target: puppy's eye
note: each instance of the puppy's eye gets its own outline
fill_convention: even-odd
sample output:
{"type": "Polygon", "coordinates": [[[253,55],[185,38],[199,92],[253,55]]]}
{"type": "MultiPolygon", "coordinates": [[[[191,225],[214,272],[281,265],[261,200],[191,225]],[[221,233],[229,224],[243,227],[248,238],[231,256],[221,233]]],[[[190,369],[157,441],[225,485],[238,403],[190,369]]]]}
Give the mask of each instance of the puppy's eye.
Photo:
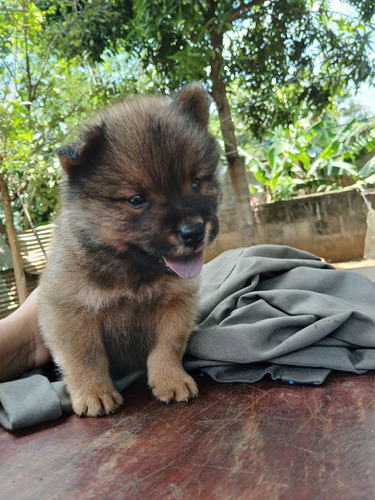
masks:
{"type": "Polygon", "coordinates": [[[193,190],[198,192],[199,190],[200,192],[201,184],[201,180],[198,178],[194,178],[192,181],[191,185],[193,190]]]}
{"type": "Polygon", "coordinates": [[[133,196],[125,199],[126,204],[132,208],[136,209],[140,209],[141,208],[147,204],[147,200],[143,195],[137,194],[133,196]]]}

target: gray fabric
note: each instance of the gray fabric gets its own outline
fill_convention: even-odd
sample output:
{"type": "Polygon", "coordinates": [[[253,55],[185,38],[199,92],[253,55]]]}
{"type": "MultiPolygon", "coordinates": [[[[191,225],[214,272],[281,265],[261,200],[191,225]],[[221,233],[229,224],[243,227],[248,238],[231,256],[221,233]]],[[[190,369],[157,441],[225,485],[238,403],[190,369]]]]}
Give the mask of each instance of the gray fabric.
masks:
{"type": "MultiPolygon", "coordinates": [[[[190,370],[199,368],[219,382],[255,382],[269,374],[274,380],[315,385],[323,382],[332,370],[347,371],[360,374],[375,367],[375,284],[362,275],[353,272],[336,270],[313,255],[289,247],[268,245],[262,245],[249,248],[228,251],[204,266],[200,296],[200,308],[198,324],[190,339],[184,364],[190,370]]],[[[63,382],[49,382],[47,377],[36,379],[31,377],[0,385],[0,424],[12,430],[48,420],[56,413],[54,396],[58,395],[60,411],[71,411],[70,401],[63,382]],[[33,395],[25,399],[25,394],[33,395]]],[[[114,381],[120,392],[140,376],[141,371],[114,381]]]]}
{"type": "Polygon", "coordinates": [[[8,430],[14,430],[39,423],[41,423],[59,418],[62,414],[60,402],[49,381],[45,376],[39,375],[30,375],[32,376],[0,384],[0,423],[8,430]]]}
{"type": "Polygon", "coordinates": [[[202,279],[199,325],[190,338],[187,353],[195,357],[194,367],[200,367],[218,381],[240,381],[255,382],[268,373],[274,378],[286,381],[314,384],[321,383],[332,369],[358,373],[375,368],[375,284],[363,276],[353,272],[337,270],[309,253],[282,246],[262,245],[244,249],[238,249],[226,252],[204,267],[202,279]],[[225,374],[217,368],[223,361],[226,365],[225,374]],[[291,375],[290,367],[300,367],[291,375]],[[208,360],[211,366],[204,367],[208,360]]]}

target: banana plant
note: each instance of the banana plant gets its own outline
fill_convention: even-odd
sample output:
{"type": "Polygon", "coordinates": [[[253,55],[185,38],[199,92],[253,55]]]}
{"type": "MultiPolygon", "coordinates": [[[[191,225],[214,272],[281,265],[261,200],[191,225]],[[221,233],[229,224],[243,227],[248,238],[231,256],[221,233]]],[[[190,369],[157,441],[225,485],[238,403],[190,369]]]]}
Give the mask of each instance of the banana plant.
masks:
{"type": "Polygon", "coordinates": [[[341,188],[363,188],[375,183],[375,119],[369,119],[363,122],[353,119],[344,124],[337,123],[326,113],[320,120],[311,125],[303,121],[285,128],[280,126],[275,130],[267,132],[266,141],[252,148],[241,152],[247,157],[249,169],[266,188],[274,200],[281,199],[286,199],[300,193],[312,193],[341,188]],[[362,154],[374,152],[364,164],[360,161],[362,154]]]}

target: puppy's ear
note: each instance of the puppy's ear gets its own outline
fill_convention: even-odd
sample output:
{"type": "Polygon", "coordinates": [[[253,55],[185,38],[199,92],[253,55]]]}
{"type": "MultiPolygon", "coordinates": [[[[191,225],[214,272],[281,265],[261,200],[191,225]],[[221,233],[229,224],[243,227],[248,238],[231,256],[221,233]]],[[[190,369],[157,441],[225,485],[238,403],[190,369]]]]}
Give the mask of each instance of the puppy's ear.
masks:
{"type": "Polygon", "coordinates": [[[204,127],[207,128],[209,121],[209,114],[210,98],[207,92],[205,91],[200,83],[192,83],[184,86],[175,97],[173,102],[184,112],[204,127]]]}
{"type": "Polygon", "coordinates": [[[58,152],[59,159],[62,166],[66,173],[70,176],[75,172],[77,168],[87,165],[95,159],[102,148],[105,139],[104,130],[104,125],[88,125],[82,132],[78,140],[59,149],[58,152]]]}

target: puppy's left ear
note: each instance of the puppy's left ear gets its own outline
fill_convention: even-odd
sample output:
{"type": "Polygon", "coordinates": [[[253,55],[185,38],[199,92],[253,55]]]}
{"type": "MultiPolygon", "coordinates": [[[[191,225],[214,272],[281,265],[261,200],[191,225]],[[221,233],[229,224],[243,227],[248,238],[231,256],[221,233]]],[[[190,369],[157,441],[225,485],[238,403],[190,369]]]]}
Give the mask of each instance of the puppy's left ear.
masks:
{"type": "Polygon", "coordinates": [[[59,158],[61,165],[70,178],[71,177],[85,166],[93,166],[94,162],[104,145],[105,137],[103,124],[99,123],[97,124],[89,124],[81,131],[80,135],[76,141],[61,148],[58,151],[59,158]]]}
{"type": "Polygon", "coordinates": [[[197,122],[207,128],[209,121],[209,114],[210,98],[207,92],[203,88],[201,84],[197,82],[185,85],[175,97],[173,103],[179,106],[179,108],[197,122]]]}

